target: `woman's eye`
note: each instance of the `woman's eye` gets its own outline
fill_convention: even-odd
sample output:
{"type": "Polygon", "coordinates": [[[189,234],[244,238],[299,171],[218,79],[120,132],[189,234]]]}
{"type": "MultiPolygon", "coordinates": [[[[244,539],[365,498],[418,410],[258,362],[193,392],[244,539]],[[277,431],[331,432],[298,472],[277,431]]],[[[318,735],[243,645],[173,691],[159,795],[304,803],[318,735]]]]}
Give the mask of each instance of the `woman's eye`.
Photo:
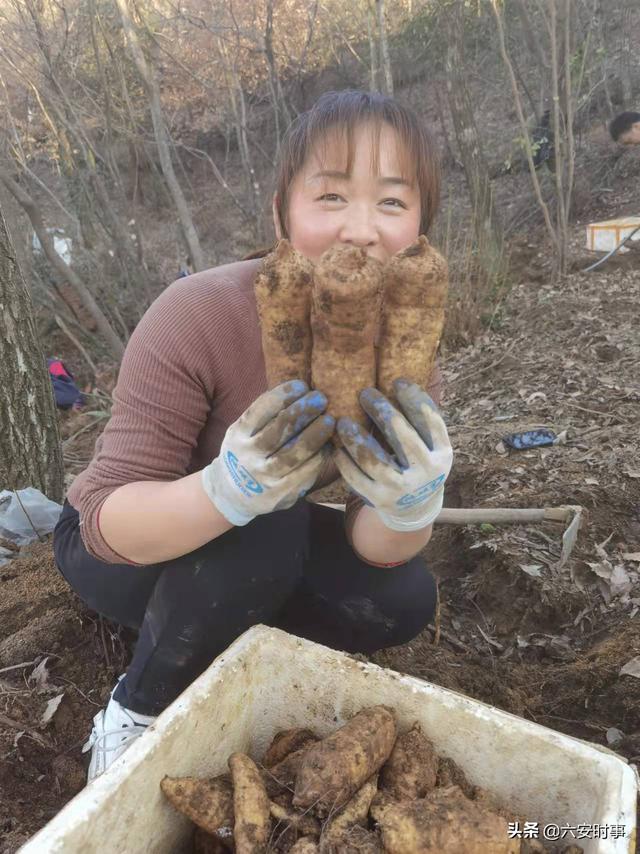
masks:
{"type": "Polygon", "coordinates": [[[389,198],[384,200],[384,204],[390,203],[388,202],[394,203],[394,206],[398,205],[403,208],[406,208],[406,205],[401,200],[393,198],[389,198]]]}
{"type": "Polygon", "coordinates": [[[336,201],[341,198],[338,194],[332,193],[328,193],[323,195],[319,198],[319,200],[332,201],[336,201]]]}

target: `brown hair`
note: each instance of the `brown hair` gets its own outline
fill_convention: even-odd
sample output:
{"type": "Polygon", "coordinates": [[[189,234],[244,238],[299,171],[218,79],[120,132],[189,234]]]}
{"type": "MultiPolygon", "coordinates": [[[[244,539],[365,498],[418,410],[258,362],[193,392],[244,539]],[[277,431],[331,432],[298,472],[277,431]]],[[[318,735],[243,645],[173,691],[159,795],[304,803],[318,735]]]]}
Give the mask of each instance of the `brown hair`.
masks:
{"type": "Polygon", "coordinates": [[[336,133],[347,139],[347,173],[351,172],[354,156],[354,131],[362,124],[372,124],[375,143],[372,150],[372,171],[378,172],[378,145],[380,130],[385,124],[394,129],[403,145],[398,153],[401,158],[402,177],[417,183],[421,200],[420,233],[427,233],[435,217],[440,202],[440,170],[438,154],[430,132],[413,111],[389,96],[356,90],[324,93],[308,111],[298,116],[288,128],[282,143],[276,179],[276,187],[278,215],[283,236],[289,236],[286,227],[290,186],[304,164],[310,152],[318,145],[326,151],[330,138],[336,133]]]}

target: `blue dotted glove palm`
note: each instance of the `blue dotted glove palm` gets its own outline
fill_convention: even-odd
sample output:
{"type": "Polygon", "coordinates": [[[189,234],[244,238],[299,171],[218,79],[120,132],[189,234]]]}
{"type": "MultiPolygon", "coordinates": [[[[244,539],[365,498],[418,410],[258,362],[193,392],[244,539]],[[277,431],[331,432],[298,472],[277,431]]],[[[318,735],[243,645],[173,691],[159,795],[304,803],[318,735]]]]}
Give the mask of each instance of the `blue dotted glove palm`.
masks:
{"type": "Polygon", "coordinates": [[[453,453],[444,422],[430,396],[416,384],[399,378],[394,383],[394,391],[402,412],[398,411],[375,387],[366,389],[360,393],[360,404],[385,438],[393,452],[393,456],[386,452],[376,439],[352,419],[340,418],[336,430],[344,446],[336,454],[335,461],[346,483],[370,505],[375,508],[384,524],[392,530],[401,531],[419,530],[432,523],[442,509],[445,482],[452,467],[453,453]]]}
{"type": "Polygon", "coordinates": [[[324,413],[328,399],[319,391],[310,391],[305,382],[294,380],[282,384],[260,396],[227,430],[218,457],[202,470],[201,477],[205,492],[222,515],[235,525],[245,525],[258,515],[290,507],[312,487],[329,453],[327,443],[335,428],[335,418],[324,413]]]}

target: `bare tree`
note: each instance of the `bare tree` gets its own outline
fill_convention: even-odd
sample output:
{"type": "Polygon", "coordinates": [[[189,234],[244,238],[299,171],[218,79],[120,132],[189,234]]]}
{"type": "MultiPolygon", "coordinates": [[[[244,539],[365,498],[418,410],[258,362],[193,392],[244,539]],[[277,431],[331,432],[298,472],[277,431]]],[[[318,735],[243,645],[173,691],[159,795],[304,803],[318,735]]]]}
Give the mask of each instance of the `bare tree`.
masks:
{"type": "Polygon", "coordinates": [[[528,166],[538,204],[543,215],[546,228],[554,250],[555,264],[555,274],[562,275],[568,270],[569,220],[574,180],[575,158],[575,146],[573,129],[576,93],[573,86],[571,69],[572,49],[572,29],[574,21],[572,0],[546,0],[537,5],[543,18],[547,36],[546,51],[550,67],[552,103],[551,127],[553,132],[555,188],[555,218],[545,199],[535,165],[531,133],[524,114],[522,98],[512,60],[507,47],[504,18],[499,6],[499,0],[491,0],[490,6],[494,16],[499,42],[500,53],[510,81],[513,99],[525,148],[528,166]]]}
{"type": "Polygon", "coordinates": [[[392,68],[388,43],[387,30],[385,15],[385,5],[384,0],[376,0],[377,17],[378,25],[380,50],[381,62],[384,79],[384,93],[392,97],[394,93],[392,68]]]}
{"type": "Polygon", "coordinates": [[[370,91],[375,92],[379,91],[379,70],[378,49],[376,37],[376,32],[373,21],[373,15],[370,9],[367,12],[367,28],[370,60],[369,63],[369,83],[370,91]]]}
{"type": "MultiPolygon", "coordinates": [[[[223,62],[224,74],[237,142],[246,181],[248,185],[252,201],[252,210],[254,222],[254,235],[257,242],[262,242],[263,236],[262,222],[260,214],[262,209],[262,190],[254,162],[254,157],[249,143],[247,123],[247,112],[245,95],[236,65],[238,56],[232,59],[224,41],[220,37],[217,42],[219,51],[223,62]]],[[[236,28],[237,43],[239,47],[239,33],[236,28]]]]}
{"type": "Polygon", "coordinates": [[[206,266],[198,235],[185,197],[175,172],[171,156],[171,147],[169,134],[165,121],[160,98],[160,90],[154,71],[149,67],[140,42],[137,28],[133,20],[129,7],[129,0],[116,0],[129,46],[135,63],[148,96],[156,144],[163,174],[177,211],[180,224],[195,270],[203,270],[206,266]]]}
{"type": "Polygon", "coordinates": [[[620,68],[620,73],[622,88],[623,103],[627,106],[631,105],[634,93],[633,80],[631,66],[631,58],[633,54],[631,43],[632,21],[634,7],[637,7],[637,0],[622,0],[622,25],[620,29],[621,33],[620,68]]]}
{"type": "Polygon", "coordinates": [[[291,117],[282,88],[276,62],[273,43],[274,10],[275,4],[274,0],[267,0],[264,39],[264,51],[268,69],[268,80],[273,109],[276,128],[276,158],[279,152],[281,139],[280,116],[282,112],[285,128],[291,123],[291,117]]]}
{"type": "Polygon", "coordinates": [[[3,334],[0,338],[0,380],[3,390],[0,400],[0,422],[3,426],[0,436],[0,487],[14,490],[33,485],[55,502],[62,501],[64,482],[62,453],[52,390],[34,319],[31,297],[17,262],[2,210],[0,208],[0,307],[3,318],[3,334]]]}
{"type": "Polygon", "coordinates": [[[64,260],[58,253],[45,226],[40,209],[32,197],[4,170],[0,168],[0,179],[22,207],[28,216],[45,255],[54,271],[60,278],[60,282],[68,282],[74,289],[80,299],[82,304],[94,319],[97,327],[114,356],[119,360],[124,352],[124,344],[89,290],[86,285],[78,275],[64,260]]]}
{"type": "Polygon", "coordinates": [[[489,171],[476,124],[472,102],[464,74],[464,0],[454,0],[443,12],[447,37],[445,56],[446,82],[449,105],[473,210],[473,220],[481,264],[490,281],[498,274],[502,266],[503,255],[502,250],[503,243],[502,230],[493,203],[493,197],[489,171]]]}

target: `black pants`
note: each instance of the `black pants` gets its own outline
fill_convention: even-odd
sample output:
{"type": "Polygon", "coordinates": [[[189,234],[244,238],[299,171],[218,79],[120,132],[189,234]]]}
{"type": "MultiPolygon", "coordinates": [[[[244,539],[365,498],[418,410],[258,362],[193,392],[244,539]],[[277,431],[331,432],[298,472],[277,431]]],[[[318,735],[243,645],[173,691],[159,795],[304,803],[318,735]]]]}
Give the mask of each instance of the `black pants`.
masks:
{"type": "Polygon", "coordinates": [[[82,544],[77,511],[66,502],[53,536],[56,563],[69,584],[89,607],[117,623],[140,630],[138,640],[126,677],[117,686],[115,698],[125,707],[142,714],[158,715],[243,631],[261,622],[337,649],[365,653],[410,641],[430,622],[435,609],[436,585],[420,557],[394,568],[378,568],[360,561],[346,542],[342,512],[301,501],[291,509],[260,516],[246,526],[234,528],[195,551],[175,559],[147,566],[108,564],[92,557],[82,544]]]}

